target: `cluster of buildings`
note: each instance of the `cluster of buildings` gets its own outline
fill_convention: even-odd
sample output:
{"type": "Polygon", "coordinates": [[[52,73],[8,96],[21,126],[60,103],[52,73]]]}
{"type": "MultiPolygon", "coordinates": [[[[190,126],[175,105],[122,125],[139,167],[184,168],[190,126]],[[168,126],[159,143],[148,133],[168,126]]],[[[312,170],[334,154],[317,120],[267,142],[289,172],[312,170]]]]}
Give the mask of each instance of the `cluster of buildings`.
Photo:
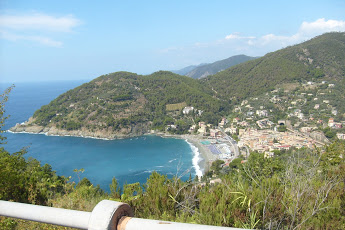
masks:
{"type": "MultiPolygon", "coordinates": [[[[253,106],[250,105],[248,100],[245,100],[239,105],[234,108],[234,112],[238,113],[238,117],[233,118],[229,121],[224,117],[215,129],[212,125],[201,122],[196,125],[191,127],[191,131],[207,137],[211,141],[207,146],[214,155],[219,159],[231,159],[234,155],[232,146],[225,133],[239,137],[238,147],[249,147],[252,151],[256,151],[267,154],[266,156],[271,157],[274,150],[287,150],[293,147],[300,148],[305,147],[310,148],[317,147],[328,141],[324,134],[320,131],[315,131],[318,124],[323,124],[323,128],[328,127],[335,129],[340,129],[344,127],[345,122],[337,122],[331,117],[327,123],[320,119],[311,115],[309,117],[302,113],[302,106],[307,103],[307,99],[320,103],[313,106],[315,110],[319,110],[322,104],[329,104],[329,100],[320,100],[310,93],[306,93],[302,92],[301,95],[291,97],[284,94],[279,96],[275,95],[269,96],[266,100],[273,102],[276,108],[284,111],[285,106],[289,106],[287,112],[288,117],[297,117],[300,121],[292,118],[293,124],[291,124],[291,120],[285,121],[278,121],[278,124],[270,121],[269,116],[273,113],[272,109],[267,109],[256,102],[257,98],[252,98],[253,102],[253,106]],[[278,129],[283,125],[289,129],[283,133],[284,130],[278,129]],[[309,125],[308,127],[301,127],[302,122],[309,125]],[[297,127],[299,130],[292,130],[297,127]],[[231,125],[227,124],[231,121],[231,125]]],[[[196,110],[193,107],[186,107],[183,111],[184,115],[196,110]]],[[[328,106],[328,110],[336,117],[337,112],[336,108],[328,106]]],[[[345,140],[345,133],[336,133],[338,139],[345,140]]],[[[334,88],[334,84],[329,84],[327,88],[334,88]]],[[[313,85],[313,83],[308,83],[308,85],[313,85]]]]}
{"type": "MultiPolygon", "coordinates": [[[[220,130],[220,128],[223,128],[228,122],[227,118],[222,118],[222,119],[218,125],[219,128],[212,128],[214,127],[210,124],[206,124],[205,122],[199,122],[198,124],[199,128],[197,131],[200,135],[207,136],[207,141],[206,141],[200,142],[207,147],[214,156],[215,159],[219,159],[227,161],[228,160],[234,157],[234,150],[231,148],[233,147],[226,138],[227,135],[220,130]]],[[[235,131],[236,133],[236,128],[235,131]]]]}
{"type": "MultiPolygon", "coordinates": [[[[211,124],[207,124],[204,122],[199,122],[198,125],[199,129],[197,131],[199,134],[204,135],[208,135],[212,138],[217,138],[222,137],[222,134],[220,130],[218,129],[213,129],[211,124]]],[[[219,123],[219,127],[224,127],[228,122],[229,121],[225,118],[222,118],[221,122],[219,123]]],[[[192,126],[190,131],[194,130],[196,127],[197,126],[192,126]]]]}
{"type": "Polygon", "coordinates": [[[305,147],[311,148],[315,145],[318,146],[319,144],[313,139],[309,137],[303,135],[299,135],[299,133],[287,132],[280,132],[268,129],[262,130],[252,129],[248,128],[240,133],[240,137],[241,141],[237,142],[240,147],[245,145],[249,147],[254,151],[257,151],[262,153],[269,152],[276,150],[286,150],[292,147],[300,148],[305,147]]]}

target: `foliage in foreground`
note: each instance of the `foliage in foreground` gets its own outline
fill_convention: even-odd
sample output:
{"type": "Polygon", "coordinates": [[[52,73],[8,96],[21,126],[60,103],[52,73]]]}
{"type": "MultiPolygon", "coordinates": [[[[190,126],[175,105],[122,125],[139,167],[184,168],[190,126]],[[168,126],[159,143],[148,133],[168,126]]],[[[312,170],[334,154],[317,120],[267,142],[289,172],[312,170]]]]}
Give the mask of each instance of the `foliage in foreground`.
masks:
{"type": "MultiPolygon", "coordinates": [[[[217,184],[210,183],[208,178],[204,178],[206,182],[190,181],[183,182],[177,178],[170,179],[156,172],[152,173],[145,184],[141,185],[137,183],[124,185],[121,191],[114,177],[110,187],[111,193],[106,193],[97,186],[92,185],[90,181],[84,178],[77,184],[68,182],[66,178],[56,176],[47,165],[41,166],[34,160],[27,160],[20,154],[9,154],[2,149],[0,161],[0,175],[2,183],[0,189],[1,199],[72,209],[91,211],[98,202],[104,199],[110,199],[129,203],[134,210],[136,217],[212,225],[267,229],[343,229],[345,225],[345,191],[344,187],[345,175],[345,164],[343,158],[345,143],[339,142],[331,145],[322,153],[306,149],[294,150],[283,153],[277,152],[277,156],[273,158],[264,158],[263,154],[252,153],[247,162],[239,167],[232,168],[225,174],[221,175],[222,182],[217,184]],[[9,172],[16,176],[8,178],[9,172]]],[[[3,218],[0,222],[1,229],[26,228],[40,228],[41,224],[7,218],[3,218]]]]}

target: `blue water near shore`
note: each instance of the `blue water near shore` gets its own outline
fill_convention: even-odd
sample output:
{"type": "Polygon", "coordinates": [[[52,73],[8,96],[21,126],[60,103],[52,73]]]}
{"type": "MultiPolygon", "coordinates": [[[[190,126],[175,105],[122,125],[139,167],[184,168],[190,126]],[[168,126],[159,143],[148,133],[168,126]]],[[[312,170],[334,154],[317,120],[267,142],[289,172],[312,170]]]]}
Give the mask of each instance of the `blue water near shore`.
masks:
{"type": "MultiPolygon", "coordinates": [[[[18,151],[23,147],[27,147],[27,151],[26,158],[33,157],[39,160],[42,164],[46,163],[50,164],[59,175],[72,176],[72,179],[78,180],[73,170],[84,168],[85,170],[81,177],[87,177],[94,185],[98,184],[107,191],[109,191],[109,185],[113,177],[117,178],[120,184],[137,182],[144,183],[149,176],[154,171],[168,175],[168,177],[177,176],[188,179],[190,174],[194,177],[196,174],[192,160],[195,155],[190,145],[185,141],[180,139],[166,138],[155,136],[147,136],[118,140],[105,140],[76,137],[68,137],[48,136],[41,134],[9,133],[2,134],[7,137],[7,144],[1,146],[11,153],[18,151]]],[[[9,100],[6,104],[6,114],[11,116],[6,122],[4,129],[8,129],[18,123],[24,122],[38,109],[43,105],[47,104],[59,95],[83,83],[79,81],[77,82],[58,82],[36,83],[18,83],[9,96],[9,100]]],[[[2,84],[0,87],[2,93],[7,86],[2,84]]]]}

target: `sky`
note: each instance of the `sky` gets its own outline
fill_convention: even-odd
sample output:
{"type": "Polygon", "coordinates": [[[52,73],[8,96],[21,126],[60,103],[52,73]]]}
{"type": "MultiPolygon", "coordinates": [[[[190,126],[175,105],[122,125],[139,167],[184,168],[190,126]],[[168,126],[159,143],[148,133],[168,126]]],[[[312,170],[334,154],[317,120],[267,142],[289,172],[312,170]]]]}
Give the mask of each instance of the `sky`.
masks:
{"type": "Polygon", "coordinates": [[[208,0],[145,1],[139,0],[121,1],[115,0],[109,1],[61,0],[57,1],[35,0],[0,0],[0,83],[5,83],[69,80],[91,80],[103,74],[120,71],[127,71],[142,74],[148,74],[161,70],[176,70],[191,65],[210,63],[236,55],[261,56],[273,51],[308,40],[318,35],[332,31],[345,31],[345,0],[339,0],[290,0],[286,1],[246,0],[208,0]]]}

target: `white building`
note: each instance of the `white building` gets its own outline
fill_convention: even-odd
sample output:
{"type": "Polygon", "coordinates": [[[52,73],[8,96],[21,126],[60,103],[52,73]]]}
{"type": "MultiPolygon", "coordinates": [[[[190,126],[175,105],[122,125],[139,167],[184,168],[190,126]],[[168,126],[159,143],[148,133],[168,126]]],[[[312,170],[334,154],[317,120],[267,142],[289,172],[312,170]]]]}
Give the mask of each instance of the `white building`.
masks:
{"type": "Polygon", "coordinates": [[[343,133],[338,133],[336,134],[338,138],[338,139],[343,140],[345,140],[345,134],[343,133]]]}
{"type": "Polygon", "coordinates": [[[194,107],[185,107],[182,112],[184,113],[182,114],[188,114],[194,110],[194,107]]]}

